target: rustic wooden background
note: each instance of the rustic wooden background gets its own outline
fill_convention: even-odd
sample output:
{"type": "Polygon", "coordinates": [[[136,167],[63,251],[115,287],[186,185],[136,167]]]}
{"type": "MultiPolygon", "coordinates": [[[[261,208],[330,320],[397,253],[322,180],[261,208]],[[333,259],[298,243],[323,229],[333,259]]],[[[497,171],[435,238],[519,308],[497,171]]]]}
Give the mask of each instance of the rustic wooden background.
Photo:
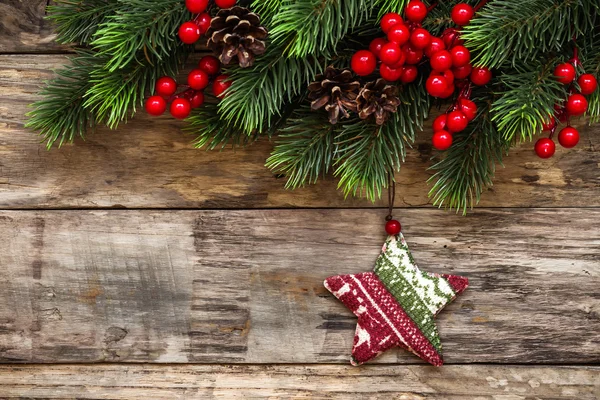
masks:
{"type": "Polygon", "coordinates": [[[545,162],[535,157],[528,143],[514,150],[497,174],[496,185],[483,198],[480,206],[466,218],[432,208],[426,196],[431,152],[427,132],[418,140],[398,178],[398,212],[419,265],[433,271],[464,274],[471,279],[471,288],[438,317],[447,366],[432,368],[404,350],[390,351],[366,367],[348,366],[356,319],[321,286],[328,275],[370,270],[384,239],[381,227],[384,203],[372,204],[356,198],[345,202],[330,178],[316,186],[291,192],[262,165],[271,146],[266,140],[242,151],[205,152],[193,149],[178,123],[168,118],[150,120],[142,115],[116,132],[101,129],[86,140],[47,152],[37,136],[23,128],[27,107],[52,69],[65,64],[67,49],[54,44],[51,30],[43,19],[45,1],[0,0],[0,363],[0,398],[150,399],[287,397],[302,398],[496,399],[600,399],[600,128],[582,128],[582,144],[545,162]]]}

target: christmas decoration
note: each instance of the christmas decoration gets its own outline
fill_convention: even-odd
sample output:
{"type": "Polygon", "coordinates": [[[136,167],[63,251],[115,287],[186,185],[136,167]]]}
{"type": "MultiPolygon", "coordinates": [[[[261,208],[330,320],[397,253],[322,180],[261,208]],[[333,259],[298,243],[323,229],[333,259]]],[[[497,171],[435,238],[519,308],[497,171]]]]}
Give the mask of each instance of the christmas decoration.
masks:
{"type": "Polygon", "coordinates": [[[342,2],[223,0],[145,0],[142,7],[134,0],[91,0],[83,2],[59,1],[48,7],[48,17],[56,28],[57,42],[76,45],[70,62],[41,93],[30,114],[27,126],[39,132],[50,147],[72,141],[101,123],[114,130],[143,107],[149,115],[162,115],[168,108],[174,118],[186,118],[185,129],[196,136],[194,145],[209,149],[248,144],[262,137],[271,137],[276,145],[266,164],[274,173],[286,175],[288,189],[316,182],[325,173],[333,173],[345,194],[376,199],[387,185],[387,173],[399,170],[408,147],[413,145],[417,132],[432,125],[427,120],[433,107],[443,110],[443,118],[436,119],[432,133],[425,134],[435,149],[431,192],[432,204],[467,211],[492,184],[495,169],[511,146],[523,142],[545,158],[555,153],[555,139],[565,148],[574,147],[580,136],[569,129],[577,117],[593,123],[600,121],[600,97],[597,80],[600,68],[600,5],[597,0],[512,2],[498,0],[438,1],[346,0],[342,2]],[[330,67],[343,72],[343,80],[330,82],[325,78],[330,67]],[[177,76],[189,77],[176,83],[177,76]]]}

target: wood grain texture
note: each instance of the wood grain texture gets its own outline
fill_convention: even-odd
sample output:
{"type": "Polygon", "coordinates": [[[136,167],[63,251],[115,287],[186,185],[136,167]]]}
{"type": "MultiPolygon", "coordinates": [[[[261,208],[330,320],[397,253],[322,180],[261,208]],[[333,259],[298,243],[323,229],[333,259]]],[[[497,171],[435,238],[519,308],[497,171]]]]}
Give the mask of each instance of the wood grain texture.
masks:
{"type": "Polygon", "coordinates": [[[65,51],[67,47],[56,44],[54,41],[55,37],[50,23],[44,19],[46,6],[49,0],[0,0],[0,53],[16,53],[49,52],[65,51]]]}
{"type": "MultiPolygon", "coordinates": [[[[384,241],[381,228],[382,212],[373,210],[147,211],[2,211],[0,219],[0,362],[95,362],[296,363],[347,363],[357,319],[325,290],[321,282],[329,275],[370,271],[384,241]]],[[[600,232],[597,228],[600,210],[519,209],[509,210],[480,210],[465,218],[430,209],[399,211],[406,235],[417,262],[426,271],[467,275],[472,285],[437,318],[447,363],[600,363],[600,232]]],[[[420,363],[418,358],[398,348],[376,360],[380,363],[420,363]]]]}
{"type": "Polygon", "coordinates": [[[111,399],[142,400],[161,399],[256,399],[260,398],[325,399],[384,399],[421,400],[425,399],[448,400],[515,400],[546,399],[594,400],[600,397],[600,368],[588,367],[546,367],[477,365],[436,367],[420,366],[368,366],[359,368],[324,365],[261,366],[185,365],[114,365],[0,366],[0,398],[5,399],[25,398],[30,399],[83,399],[88,400],[111,399]]]}
{"type": "MultiPolygon", "coordinates": [[[[265,141],[246,149],[236,151],[210,152],[194,149],[190,143],[193,138],[180,130],[182,125],[168,118],[150,119],[142,115],[113,133],[104,129],[82,141],[47,152],[35,134],[23,129],[27,105],[35,100],[42,81],[52,76],[50,70],[65,64],[65,56],[31,56],[0,56],[0,208],[18,208],[124,207],[131,208],[245,208],[284,207],[373,207],[372,203],[362,199],[344,199],[332,177],[327,177],[317,185],[294,191],[285,191],[283,179],[278,179],[263,165],[273,145],[265,141]]],[[[513,150],[505,161],[506,168],[499,167],[495,187],[483,196],[481,206],[496,207],[580,207],[598,207],[600,202],[600,127],[583,128],[581,145],[571,150],[560,149],[552,160],[541,160],[534,155],[531,142],[513,150]]],[[[424,206],[430,204],[427,197],[430,160],[432,152],[429,142],[431,133],[427,131],[420,136],[413,149],[409,151],[402,172],[398,175],[397,204],[401,206],[424,206]]]]}

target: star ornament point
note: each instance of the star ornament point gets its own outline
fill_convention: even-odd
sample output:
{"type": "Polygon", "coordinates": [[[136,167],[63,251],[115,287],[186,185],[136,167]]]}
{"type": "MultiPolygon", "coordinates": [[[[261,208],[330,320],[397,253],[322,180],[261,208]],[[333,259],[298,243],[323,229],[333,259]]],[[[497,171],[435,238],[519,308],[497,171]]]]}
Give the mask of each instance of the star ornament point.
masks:
{"type": "Polygon", "coordinates": [[[410,252],[402,234],[395,236],[389,236],[372,272],[329,277],[324,283],[327,289],[358,317],[351,360],[352,365],[359,365],[370,360],[391,348],[398,346],[412,352],[424,360],[436,366],[443,365],[441,342],[434,319],[438,313],[468,286],[468,279],[460,276],[429,273],[419,270],[410,252]]]}

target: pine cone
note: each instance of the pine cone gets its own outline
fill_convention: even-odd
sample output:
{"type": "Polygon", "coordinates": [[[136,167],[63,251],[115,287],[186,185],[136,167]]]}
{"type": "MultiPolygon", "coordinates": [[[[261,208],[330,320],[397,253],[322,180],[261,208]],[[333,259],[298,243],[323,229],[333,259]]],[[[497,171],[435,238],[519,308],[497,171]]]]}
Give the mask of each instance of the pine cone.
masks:
{"type": "Polygon", "coordinates": [[[348,111],[356,112],[356,100],[360,84],[354,77],[350,70],[340,70],[330,66],[326,70],[324,74],[317,75],[314,82],[308,86],[309,94],[309,99],[312,100],[311,106],[312,110],[318,110],[324,106],[329,115],[329,120],[331,124],[336,124],[341,113],[345,118],[349,117],[348,111]]]}
{"type": "Polygon", "coordinates": [[[266,45],[264,41],[268,35],[267,31],[264,27],[260,26],[260,19],[258,15],[243,7],[236,6],[229,9],[221,9],[212,20],[209,30],[207,31],[208,41],[208,46],[219,55],[219,59],[224,65],[228,65],[237,56],[238,61],[241,68],[246,68],[252,66],[256,55],[260,55],[264,53],[266,49],[266,45]]]}
{"type": "Polygon", "coordinates": [[[360,91],[357,98],[357,110],[361,119],[365,119],[374,113],[377,125],[383,125],[389,117],[391,113],[395,113],[400,103],[398,96],[398,87],[396,86],[387,84],[383,79],[367,83],[360,91]]]}

